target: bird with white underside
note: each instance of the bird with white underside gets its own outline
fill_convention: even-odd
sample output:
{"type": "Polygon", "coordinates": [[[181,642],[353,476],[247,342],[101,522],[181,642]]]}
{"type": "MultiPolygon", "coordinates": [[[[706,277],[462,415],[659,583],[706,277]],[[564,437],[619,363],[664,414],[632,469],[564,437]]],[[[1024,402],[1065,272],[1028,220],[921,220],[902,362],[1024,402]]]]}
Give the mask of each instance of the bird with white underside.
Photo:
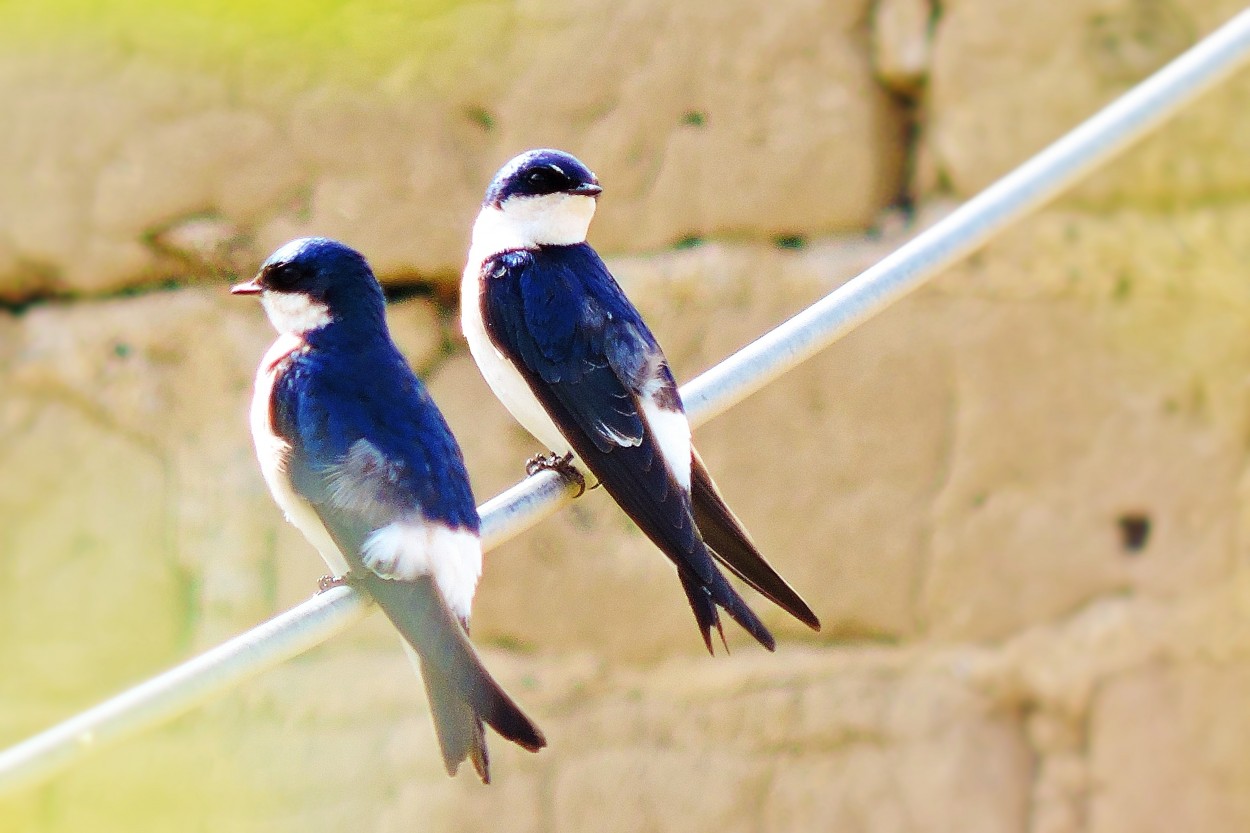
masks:
{"type": "Polygon", "coordinates": [[[472,354],[490,388],[523,426],[554,453],[540,464],[596,480],[674,564],[708,651],[713,651],[712,629],[725,641],[718,610],[724,611],[767,649],[775,649],[774,637],[719,570],[717,562],[814,631],[821,625],[813,611],[765,559],[721,495],[694,447],[679,391],[661,347],[586,238],[602,188],[594,174],[574,156],[557,150],[537,149],[519,155],[503,166],[490,184],[475,224],[461,287],[462,326],[472,354]]]}
{"type": "Polygon", "coordinates": [[[396,627],[417,664],[426,689],[445,767],[452,776],[467,757],[484,783],[491,775],[483,723],[531,752],[546,746],[544,736],[486,670],[468,638],[470,610],[482,564],[478,515],[461,452],[441,414],[393,342],[387,329],[383,291],[363,256],[343,244],[321,237],[289,242],[267,259],[254,279],[231,288],[234,294],[258,296],[279,335],[258,368],[251,412],[252,433],[264,479],[284,515],[315,546],[333,572],[372,597],[396,627]]]}

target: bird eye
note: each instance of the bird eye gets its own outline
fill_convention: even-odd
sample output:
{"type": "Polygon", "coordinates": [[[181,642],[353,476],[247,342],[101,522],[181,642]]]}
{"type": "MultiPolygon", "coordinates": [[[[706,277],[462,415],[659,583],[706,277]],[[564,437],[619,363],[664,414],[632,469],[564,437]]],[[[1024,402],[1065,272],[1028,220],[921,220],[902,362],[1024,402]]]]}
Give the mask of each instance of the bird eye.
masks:
{"type": "Polygon", "coordinates": [[[290,288],[298,282],[300,276],[298,270],[288,263],[275,263],[265,268],[262,279],[267,286],[275,290],[282,291],[290,288]]]}
{"type": "Polygon", "coordinates": [[[525,177],[525,181],[529,190],[537,194],[555,193],[567,186],[565,180],[561,173],[555,171],[548,167],[542,167],[530,171],[525,177]]]}

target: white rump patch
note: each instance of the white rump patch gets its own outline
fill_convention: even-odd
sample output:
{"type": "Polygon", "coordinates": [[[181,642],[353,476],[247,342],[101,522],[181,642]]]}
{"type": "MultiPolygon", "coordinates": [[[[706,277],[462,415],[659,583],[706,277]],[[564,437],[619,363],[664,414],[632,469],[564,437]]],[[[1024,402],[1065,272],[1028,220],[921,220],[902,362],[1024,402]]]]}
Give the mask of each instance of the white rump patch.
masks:
{"type": "Polygon", "coordinates": [[[327,305],[314,301],[305,293],[285,293],[268,290],[262,293],[261,302],[272,324],[280,334],[301,334],[313,331],[330,323],[332,319],[327,305]]]}
{"type": "Polygon", "coordinates": [[[664,458],[678,483],[688,492],[691,487],[691,435],[688,420],[683,412],[663,409],[655,405],[653,392],[649,391],[639,398],[641,413],[654,436],[664,458]]]}
{"type": "Polygon", "coordinates": [[[431,574],[451,611],[464,621],[468,620],[477,583],[481,575],[482,557],[480,542],[477,536],[465,529],[454,529],[437,522],[411,521],[397,521],[374,532],[366,539],[361,554],[363,565],[382,578],[409,581],[431,574]]]}

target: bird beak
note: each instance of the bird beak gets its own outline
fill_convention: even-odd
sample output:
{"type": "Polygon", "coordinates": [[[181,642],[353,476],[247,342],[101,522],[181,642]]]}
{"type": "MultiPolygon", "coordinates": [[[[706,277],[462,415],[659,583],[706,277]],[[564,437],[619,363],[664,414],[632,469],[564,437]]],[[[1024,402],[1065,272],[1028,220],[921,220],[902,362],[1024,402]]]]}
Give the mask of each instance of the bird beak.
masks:
{"type": "Polygon", "coordinates": [[[584,183],[570,190],[568,193],[576,195],[596,197],[602,193],[602,187],[596,183],[584,183]]]}
{"type": "Polygon", "coordinates": [[[233,295],[255,295],[263,293],[264,289],[258,282],[258,278],[254,278],[250,281],[237,284],[231,287],[230,292],[233,295]]]}

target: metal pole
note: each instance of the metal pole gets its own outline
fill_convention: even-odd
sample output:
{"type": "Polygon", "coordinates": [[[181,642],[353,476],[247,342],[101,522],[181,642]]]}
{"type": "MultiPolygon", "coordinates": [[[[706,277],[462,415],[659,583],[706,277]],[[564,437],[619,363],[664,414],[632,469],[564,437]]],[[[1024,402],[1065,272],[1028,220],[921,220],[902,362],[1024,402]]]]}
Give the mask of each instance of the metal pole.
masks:
{"type": "MultiPolygon", "coordinates": [[[[693,424],[706,422],[810,357],[995,236],[1143,137],[1191,100],[1233,72],[1250,57],[1250,13],[1245,11],[1136,87],[869,270],[686,385],[681,392],[693,424]]],[[[82,759],[91,751],[162,724],[346,629],[365,615],[369,603],[350,588],[335,588],[212,650],[67,721],[0,753],[0,795],[37,785],[82,759]]],[[[484,545],[488,550],[528,529],[572,500],[573,487],[548,471],[520,483],[481,507],[484,545]]]]}

